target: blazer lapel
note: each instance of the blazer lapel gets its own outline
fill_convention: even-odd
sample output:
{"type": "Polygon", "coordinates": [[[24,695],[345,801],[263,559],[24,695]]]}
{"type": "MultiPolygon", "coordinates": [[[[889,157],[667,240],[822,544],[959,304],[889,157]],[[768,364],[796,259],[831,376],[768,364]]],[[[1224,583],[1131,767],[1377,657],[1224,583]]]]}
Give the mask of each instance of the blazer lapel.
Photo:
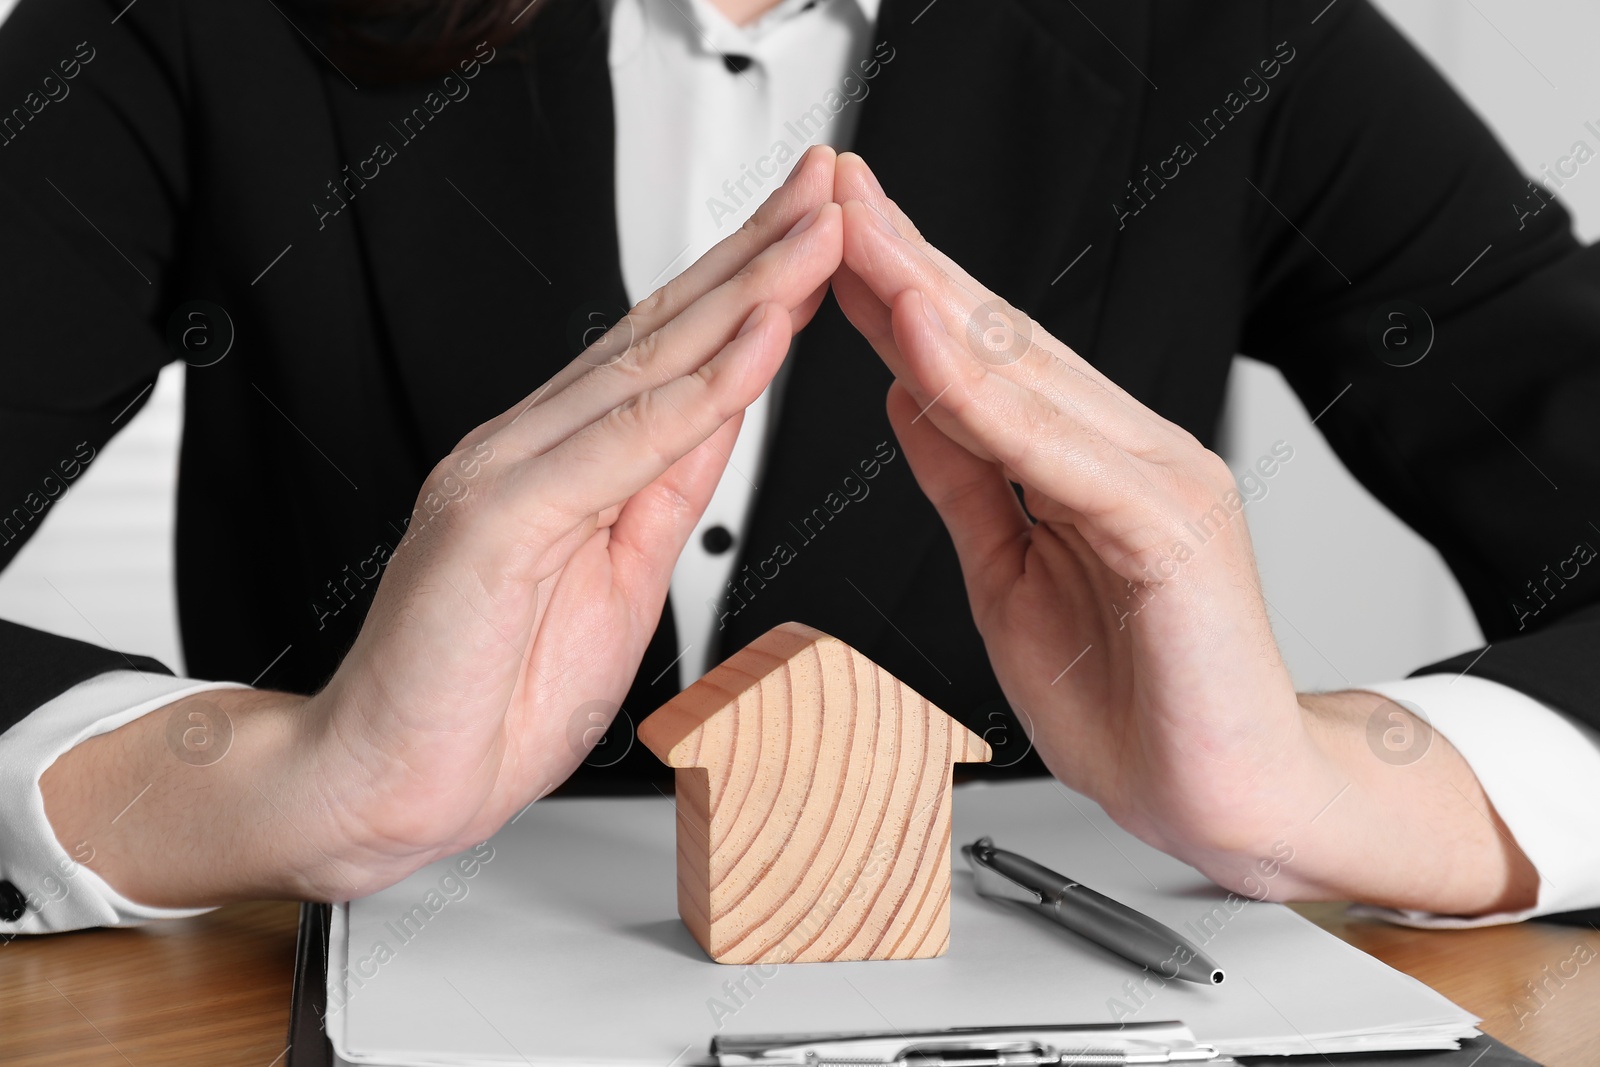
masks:
{"type": "MultiPolygon", "coordinates": [[[[926,236],[968,271],[1090,359],[1105,277],[1118,234],[1111,204],[1128,171],[1136,114],[1146,86],[1141,73],[1148,34],[1147,3],[1080,0],[1080,21],[1052,14],[1067,30],[1042,24],[1022,0],[884,0],[875,37],[895,50],[863,100],[855,147],[926,236]]],[[[725,655],[784,619],[800,618],[865,648],[883,637],[905,586],[944,530],[901,458],[888,462],[861,503],[844,503],[843,480],[881,453],[879,442],[899,452],[883,410],[890,374],[830,298],[799,342],[735,583],[747,596],[733,600],[719,648],[725,655]],[[795,576],[752,583],[768,560],[786,549],[800,565],[795,576]],[[811,533],[815,508],[833,509],[848,531],[811,533]]],[[[1137,366],[1105,367],[1120,382],[1139,376],[1137,366]]]]}
{"type": "Polygon", "coordinates": [[[391,158],[347,200],[360,236],[400,387],[415,425],[421,470],[427,470],[475,426],[526,397],[582,348],[581,337],[601,316],[608,325],[627,310],[616,240],[612,171],[612,111],[604,29],[594,0],[554,0],[538,10],[528,57],[501,52],[471,79],[454,78],[454,100],[441,87],[442,80],[342,94],[334,103],[339,133],[351,171],[383,145],[391,158]]]}

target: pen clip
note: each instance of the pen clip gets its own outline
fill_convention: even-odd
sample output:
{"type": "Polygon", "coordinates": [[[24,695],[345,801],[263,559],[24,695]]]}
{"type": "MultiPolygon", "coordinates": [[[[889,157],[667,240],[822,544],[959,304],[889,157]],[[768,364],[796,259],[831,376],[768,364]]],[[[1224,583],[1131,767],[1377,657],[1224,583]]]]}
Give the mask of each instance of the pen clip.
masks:
{"type": "Polygon", "coordinates": [[[1219,1057],[1216,1048],[1196,1042],[1187,1027],[1177,1021],[1106,1026],[1097,1024],[1033,1027],[973,1027],[908,1033],[883,1033],[743,1036],[719,1035],[712,1040],[711,1053],[719,1067],[1006,1067],[1125,1067],[1148,1064],[1207,1063],[1217,1067],[1233,1061],[1219,1057]]]}
{"type": "Polygon", "coordinates": [[[995,847],[991,838],[984,836],[971,845],[965,845],[962,849],[973,871],[976,889],[980,895],[992,898],[1011,900],[1036,906],[1044,903],[1043,892],[1015,880],[994,867],[988,860],[986,851],[995,847]]]}

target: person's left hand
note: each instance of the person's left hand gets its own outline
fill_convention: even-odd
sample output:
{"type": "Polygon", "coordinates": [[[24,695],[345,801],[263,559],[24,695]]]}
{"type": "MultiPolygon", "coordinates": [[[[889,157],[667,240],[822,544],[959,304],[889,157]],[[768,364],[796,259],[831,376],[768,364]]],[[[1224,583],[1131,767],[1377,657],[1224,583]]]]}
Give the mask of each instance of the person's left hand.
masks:
{"type": "MultiPolygon", "coordinates": [[[[1322,846],[1325,860],[1362,846],[1406,848],[1401,828],[1363,788],[1311,834],[1307,827],[1355,778],[1383,773],[1337,714],[1332,728],[1298,697],[1269,625],[1239,493],[1226,463],[1185,430],[1145,406],[1023,313],[1011,307],[927,242],[885,194],[860,157],[844,153],[836,165],[835,199],[845,208],[845,252],[832,288],[844,312],[894,373],[887,411],[913,473],[949,530],[961,563],[973,615],[1005,695],[1023,719],[1045,764],[1063,782],[1096,800],[1126,829],[1237,888],[1285,839],[1322,846]]],[[[1423,866],[1400,864],[1368,882],[1363,898],[1379,901],[1441,900],[1423,866]]],[[[1277,896],[1341,892],[1340,873],[1303,859],[1272,887],[1277,896]]],[[[1451,751],[1434,762],[1446,771],[1476,790],[1471,770],[1451,751]]],[[[1458,900],[1482,907],[1497,891],[1488,877],[1458,900]]]]}

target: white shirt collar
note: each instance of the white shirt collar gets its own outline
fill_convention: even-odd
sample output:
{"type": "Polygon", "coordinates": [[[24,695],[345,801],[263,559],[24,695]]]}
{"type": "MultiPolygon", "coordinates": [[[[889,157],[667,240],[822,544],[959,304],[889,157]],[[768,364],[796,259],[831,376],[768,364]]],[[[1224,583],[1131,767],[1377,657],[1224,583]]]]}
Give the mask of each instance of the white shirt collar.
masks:
{"type": "MultiPolygon", "coordinates": [[[[637,0],[647,8],[666,2],[674,10],[668,13],[687,18],[697,32],[718,51],[727,51],[736,46],[733,42],[754,43],[783,23],[800,16],[813,0],[783,0],[754,22],[744,27],[735,26],[708,0],[637,0]]],[[[815,6],[834,4],[855,6],[869,27],[875,24],[882,0],[815,0],[815,6]]]]}

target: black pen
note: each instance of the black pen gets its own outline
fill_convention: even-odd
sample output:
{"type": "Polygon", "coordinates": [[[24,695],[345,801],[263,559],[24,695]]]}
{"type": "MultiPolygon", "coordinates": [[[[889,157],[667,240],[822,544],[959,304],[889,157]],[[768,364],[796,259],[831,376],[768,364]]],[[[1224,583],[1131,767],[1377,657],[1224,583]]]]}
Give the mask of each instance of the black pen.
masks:
{"type": "Polygon", "coordinates": [[[1223,982],[1224,972],[1191,942],[1164,924],[1016,853],[996,848],[990,838],[984,837],[962,849],[974,871],[978,892],[987,897],[1017,901],[1104,947],[1165,977],[1212,985],[1223,982]]]}

